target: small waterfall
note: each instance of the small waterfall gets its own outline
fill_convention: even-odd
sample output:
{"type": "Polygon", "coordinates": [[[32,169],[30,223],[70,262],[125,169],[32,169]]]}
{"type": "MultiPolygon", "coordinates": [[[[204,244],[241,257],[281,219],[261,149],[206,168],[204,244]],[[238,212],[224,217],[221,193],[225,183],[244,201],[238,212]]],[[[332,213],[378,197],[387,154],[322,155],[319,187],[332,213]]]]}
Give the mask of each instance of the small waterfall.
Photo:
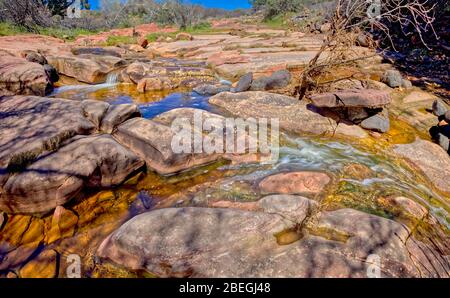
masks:
{"type": "Polygon", "coordinates": [[[63,86],[56,88],[50,96],[56,96],[64,92],[77,91],[77,94],[73,96],[81,98],[85,97],[87,93],[94,92],[103,89],[114,89],[119,82],[118,80],[119,74],[118,72],[112,72],[107,75],[105,83],[98,84],[94,85],[69,85],[63,86]]]}
{"type": "Polygon", "coordinates": [[[106,80],[106,84],[109,85],[116,85],[118,82],[118,75],[120,75],[116,72],[112,72],[108,74],[106,80]]]}

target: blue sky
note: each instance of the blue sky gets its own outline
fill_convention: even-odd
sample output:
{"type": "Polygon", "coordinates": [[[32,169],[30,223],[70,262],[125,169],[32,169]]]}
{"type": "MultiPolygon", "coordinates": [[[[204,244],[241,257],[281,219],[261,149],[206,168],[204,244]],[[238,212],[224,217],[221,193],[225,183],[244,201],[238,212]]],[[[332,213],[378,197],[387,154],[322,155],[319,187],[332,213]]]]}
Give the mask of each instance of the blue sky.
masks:
{"type": "MultiPolygon", "coordinates": [[[[201,4],[207,7],[215,7],[227,9],[245,8],[249,8],[250,6],[248,0],[191,0],[192,3],[196,3],[201,4]]],[[[100,0],[89,0],[92,9],[97,9],[99,6],[100,0]]]]}

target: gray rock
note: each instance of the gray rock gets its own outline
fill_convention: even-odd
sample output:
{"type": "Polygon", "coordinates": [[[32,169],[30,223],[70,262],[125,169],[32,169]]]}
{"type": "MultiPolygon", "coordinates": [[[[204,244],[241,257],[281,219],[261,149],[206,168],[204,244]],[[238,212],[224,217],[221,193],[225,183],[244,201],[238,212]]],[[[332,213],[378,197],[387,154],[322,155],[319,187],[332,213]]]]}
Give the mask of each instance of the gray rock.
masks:
{"type": "Polygon", "coordinates": [[[396,70],[387,70],[384,74],[381,81],[385,83],[392,88],[398,87],[402,86],[402,76],[400,72],[396,70]]]}
{"type": "Polygon", "coordinates": [[[390,127],[390,122],[388,112],[385,108],[383,112],[379,113],[368,118],[364,120],[360,123],[361,127],[365,128],[366,129],[384,133],[388,131],[390,127]]]}
{"type": "Polygon", "coordinates": [[[444,120],[449,124],[450,124],[450,110],[446,111],[448,112],[445,112],[444,116],[444,120]]]}
{"type": "Polygon", "coordinates": [[[251,86],[253,81],[253,74],[254,73],[250,72],[245,75],[241,77],[234,91],[235,92],[244,92],[250,89],[251,86]]]}
{"type": "Polygon", "coordinates": [[[288,200],[280,208],[270,202],[268,211],[275,209],[276,213],[246,211],[229,208],[167,208],[148,212],[135,217],[120,227],[101,244],[96,255],[132,270],[146,270],[162,277],[367,277],[368,272],[373,263],[368,260],[369,256],[377,255],[381,260],[379,266],[381,277],[391,277],[448,276],[448,264],[440,254],[421,243],[422,247],[430,251],[429,259],[419,256],[419,249],[410,254],[408,247],[413,246],[409,242],[413,240],[408,229],[402,225],[391,220],[350,209],[343,209],[316,214],[308,229],[311,233],[301,234],[300,239],[287,245],[279,245],[275,237],[284,231],[292,231],[299,226],[278,213],[292,208],[304,216],[300,209],[307,208],[307,204],[298,204],[288,200]],[[411,256],[424,261],[417,265],[412,261],[411,256]],[[423,271],[424,267],[433,269],[423,271]]]}
{"type": "Polygon", "coordinates": [[[107,133],[112,133],[115,127],[119,125],[129,119],[135,117],[140,117],[141,115],[140,111],[137,105],[133,104],[122,104],[118,105],[110,105],[107,111],[101,122],[100,130],[107,133]]]}
{"type": "Polygon", "coordinates": [[[130,174],[144,165],[144,161],[118,143],[109,135],[103,135],[84,137],[76,137],[74,141],[54,152],[40,158],[29,166],[22,172],[12,176],[8,179],[3,188],[4,192],[0,195],[0,209],[8,212],[21,213],[37,213],[49,211],[60,205],[64,204],[74,197],[84,186],[103,187],[110,187],[122,183],[130,174]]]}
{"type": "Polygon", "coordinates": [[[226,85],[214,85],[204,84],[194,88],[195,89],[192,90],[201,95],[210,96],[215,95],[222,92],[228,92],[231,90],[230,86],[226,85]]]}
{"type": "Polygon", "coordinates": [[[295,195],[271,195],[263,198],[258,201],[258,207],[262,209],[263,212],[268,213],[278,214],[298,224],[302,224],[305,219],[318,207],[318,203],[314,201],[304,197],[295,195]]]}
{"type": "Polygon", "coordinates": [[[437,99],[433,102],[432,107],[433,114],[439,117],[445,114],[446,113],[448,109],[446,105],[442,100],[438,99],[437,99]]]}
{"type": "Polygon", "coordinates": [[[344,90],[340,91],[317,94],[310,96],[312,102],[315,106],[320,107],[334,108],[338,107],[345,108],[356,108],[360,107],[375,108],[383,107],[391,103],[391,97],[389,93],[385,91],[380,90],[368,89],[356,89],[354,90],[344,90]]]}
{"type": "Polygon", "coordinates": [[[402,79],[402,82],[401,87],[406,89],[410,89],[412,88],[412,84],[411,81],[410,81],[406,79],[402,79]]]}
{"type": "Polygon", "coordinates": [[[439,133],[437,139],[438,144],[446,151],[450,153],[449,148],[450,148],[450,144],[449,139],[448,137],[441,133],[439,133]]]}
{"type": "Polygon", "coordinates": [[[287,70],[280,70],[275,72],[270,76],[266,86],[266,90],[271,90],[273,89],[286,87],[290,82],[291,78],[291,73],[287,70]]]}
{"type": "Polygon", "coordinates": [[[267,87],[269,81],[268,77],[260,77],[260,78],[253,80],[250,89],[252,91],[265,91],[267,87]]]}
{"type": "Polygon", "coordinates": [[[438,145],[428,141],[418,139],[414,142],[410,144],[405,144],[394,146],[394,152],[410,161],[414,166],[418,167],[433,184],[439,189],[445,192],[450,192],[450,159],[445,151],[438,145]]]}

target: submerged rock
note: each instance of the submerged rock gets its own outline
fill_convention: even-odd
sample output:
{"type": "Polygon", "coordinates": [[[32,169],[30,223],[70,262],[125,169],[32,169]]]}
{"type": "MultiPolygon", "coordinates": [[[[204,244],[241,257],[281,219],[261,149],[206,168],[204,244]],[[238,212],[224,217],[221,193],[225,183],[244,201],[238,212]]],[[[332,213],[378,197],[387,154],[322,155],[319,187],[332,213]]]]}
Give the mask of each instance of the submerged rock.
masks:
{"type": "Polygon", "coordinates": [[[442,191],[450,193],[450,159],[448,155],[439,145],[423,140],[418,139],[414,143],[398,145],[394,147],[394,152],[410,161],[413,165],[417,166],[436,187],[442,191]]]}
{"type": "Polygon", "coordinates": [[[47,243],[52,243],[59,239],[67,237],[71,237],[74,235],[76,226],[78,221],[78,216],[73,213],[72,211],[68,210],[61,206],[56,207],[52,217],[51,225],[50,229],[47,234],[47,243]]]}
{"type": "Polygon", "coordinates": [[[58,267],[57,267],[59,255],[55,250],[45,250],[36,257],[22,267],[19,272],[20,278],[53,278],[57,277],[58,271],[58,267]]]}
{"type": "Polygon", "coordinates": [[[317,209],[319,205],[318,203],[314,201],[304,197],[295,195],[272,195],[264,197],[257,202],[258,206],[263,212],[273,214],[278,214],[298,224],[302,224],[307,217],[311,215],[313,211],[317,209]]]}
{"type": "Polygon", "coordinates": [[[11,56],[0,56],[0,96],[23,95],[35,95],[44,96],[52,91],[53,89],[52,83],[44,67],[37,63],[30,62],[25,59],[11,56]]]}
{"type": "Polygon", "coordinates": [[[309,194],[320,194],[331,181],[330,177],[327,174],[319,172],[313,172],[303,171],[301,172],[292,172],[275,174],[265,178],[259,183],[259,187],[263,193],[295,194],[300,194],[304,193],[309,194]]]}

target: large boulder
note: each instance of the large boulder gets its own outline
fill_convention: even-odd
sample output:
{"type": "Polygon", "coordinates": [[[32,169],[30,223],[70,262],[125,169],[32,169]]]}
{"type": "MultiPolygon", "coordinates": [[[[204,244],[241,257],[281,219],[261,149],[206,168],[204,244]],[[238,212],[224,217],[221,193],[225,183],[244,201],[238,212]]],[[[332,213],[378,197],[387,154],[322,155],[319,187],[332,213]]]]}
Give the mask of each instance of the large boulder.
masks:
{"type": "Polygon", "coordinates": [[[125,61],[117,57],[111,56],[104,56],[89,54],[85,54],[77,56],[51,56],[47,57],[50,65],[54,66],[60,74],[77,79],[78,81],[93,84],[104,83],[106,80],[107,74],[125,65],[125,61]]]}
{"type": "Polygon", "coordinates": [[[83,135],[92,133],[96,130],[96,126],[84,116],[84,112],[80,102],[70,100],[55,98],[47,98],[32,96],[16,96],[12,97],[5,97],[0,99],[0,113],[1,117],[0,126],[1,135],[0,142],[1,151],[0,152],[0,187],[9,170],[15,171],[33,161],[41,154],[46,151],[56,150],[66,140],[76,135],[83,135]]]}
{"type": "Polygon", "coordinates": [[[50,79],[46,71],[43,66],[37,63],[26,61],[28,60],[22,58],[4,55],[0,55],[0,96],[23,95],[35,95],[44,96],[53,90],[53,87],[50,79]]]}
{"type": "Polygon", "coordinates": [[[250,91],[248,92],[235,93],[225,92],[216,95],[210,98],[209,102],[225,109],[237,116],[246,118],[250,117],[257,118],[278,118],[279,122],[280,128],[294,132],[305,133],[316,135],[326,134],[330,135],[334,134],[337,125],[336,121],[331,118],[321,115],[319,112],[312,109],[304,102],[292,97],[260,91],[250,91]]]}
{"type": "Polygon", "coordinates": [[[3,191],[0,198],[0,209],[8,212],[21,213],[37,213],[49,211],[60,205],[64,204],[74,197],[84,186],[97,187],[110,187],[120,184],[132,173],[144,165],[144,161],[118,143],[110,135],[106,135],[76,137],[71,143],[62,147],[57,151],[43,156],[16,175],[11,175],[3,187],[3,191]]]}
{"type": "Polygon", "coordinates": [[[315,214],[315,221],[305,225],[312,205],[305,199],[284,198],[283,202],[266,198],[262,206],[267,206],[267,210],[260,212],[215,208],[167,208],[148,212],[135,217],[123,225],[103,242],[96,253],[101,259],[107,259],[132,270],[145,270],[163,277],[367,277],[379,270],[381,277],[413,277],[426,276],[431,277],[448,276],[448,264],[441,255],[421,243],[424,253],[414,248],[417,244],[406,227],[394,221],[373,215],[350,209],[343,209],[315,214]],[[287,234],[297,233],[296,241],[280,245],[278,239],[287,234]],[[304,227],[312,233],[304,233],[304,227]],[[418,264],[414,260],[421,260],[418,264]]]}
{"type": "Polygon", "coordinates": [[[398,145],[394,147],[394,152],[410,161],[415,166],[421,170],[425,175],[436,187],[442,191],[450,193],[450,159],[447,153],[439,145],[423,140],[418,139],[414,143],[398,145]]]}
{"type": "Polygon", "coordinates": [[[161,174],[171,174],[217,160],[219,156],[216,154],[209,154],[203,153],[199,154],[185,153],[175,153],[172,149],[172,141],[175,135],[171,127],[158,123],[154,121],[141,118],[133,118],[118,126],[113,136],[120,142],[129,148],[134,152],[143,158],[146,162],[147,166],[161,174]]]}
{"type": "Polygon", "coordinates": [[[327,93],[312,95],[310,98],[313,104],[318,107],[336,108],[340,107],[353,108],[359,107],[376,108],[383,107],[391,103],[391,98],[388,92],[379,90],[369,89],[361,90],[345,90],[327,93]]]}

